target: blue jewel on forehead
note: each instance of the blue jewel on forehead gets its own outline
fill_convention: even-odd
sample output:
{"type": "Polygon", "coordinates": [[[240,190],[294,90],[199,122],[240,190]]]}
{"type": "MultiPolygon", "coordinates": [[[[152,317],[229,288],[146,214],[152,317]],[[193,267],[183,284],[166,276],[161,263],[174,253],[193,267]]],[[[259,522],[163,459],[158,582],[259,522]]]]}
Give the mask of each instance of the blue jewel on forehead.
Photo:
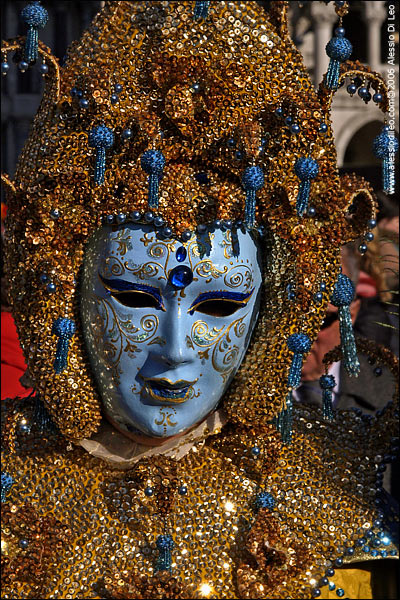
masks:
{"type": "Polygon", "coordinates": [[[182,246],[181,246],[177,249],[176,254],[176,259],[178,262],[182,262],[186,259],[187,253],[186,248],[182,246]]]}
{"type": "Polygon", "coordinates": [[[186,266],[182,265],[174,268],[170,271],[169,277],[169,281],[171,285],[178,289],[182,289],[188,286],[193,280],[193,273],[191,269],[186,266]]]}

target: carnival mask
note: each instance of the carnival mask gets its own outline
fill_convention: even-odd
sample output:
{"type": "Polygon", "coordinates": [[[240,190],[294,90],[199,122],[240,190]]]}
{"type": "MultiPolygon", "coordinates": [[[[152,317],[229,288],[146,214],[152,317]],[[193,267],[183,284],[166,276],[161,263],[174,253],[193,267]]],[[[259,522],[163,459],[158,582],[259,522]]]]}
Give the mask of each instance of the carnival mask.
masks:
{"type": "Polygon", "coordinates": [[[86,345],[91,365],[103,403],[106,416],[124,432],[141,433],[154,437],[168,437],[185,431],[204,419],[217,405],[244,357],[258,313],[261,283],[261,255],[253,237],[243,230],[220,229],[195,236],[184,242],[159,237],[153,225],[129,223],[117,226],[104,226],[93,235],[86,250],[82,285],[81,314],[86,345]]]}

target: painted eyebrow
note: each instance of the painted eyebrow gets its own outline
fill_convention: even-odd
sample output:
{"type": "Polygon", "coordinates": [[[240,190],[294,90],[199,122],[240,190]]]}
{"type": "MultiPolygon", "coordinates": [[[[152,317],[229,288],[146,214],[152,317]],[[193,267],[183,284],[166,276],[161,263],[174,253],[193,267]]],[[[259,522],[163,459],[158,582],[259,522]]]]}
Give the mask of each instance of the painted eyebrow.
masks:
{"type": "Polygon", "coordinates": [[[165,311],[166,309],[161,295],[159,289],[152,286],[130,282],[120,279],[108,279],[103,277],[99,271],[98,275],[102,283],[107,290],[111,292],[115,292],[119,293],[126,292],[138,292],[146,294],[152,296],[156,300],[157,304],[157,308],[165,311]]]}
{"type": "Polygon", "coordinates": [[[239,292],[221,291],[213,291],[202,293],[197,297],[189,308],[188,311],[189,314],[193,314],[194,310],[203,302],[210,300],[219,300],[217,299],[226,300],[244,306],[249,300],[254,291],[254,287],[250,292],[244,293],[239,292]]]}

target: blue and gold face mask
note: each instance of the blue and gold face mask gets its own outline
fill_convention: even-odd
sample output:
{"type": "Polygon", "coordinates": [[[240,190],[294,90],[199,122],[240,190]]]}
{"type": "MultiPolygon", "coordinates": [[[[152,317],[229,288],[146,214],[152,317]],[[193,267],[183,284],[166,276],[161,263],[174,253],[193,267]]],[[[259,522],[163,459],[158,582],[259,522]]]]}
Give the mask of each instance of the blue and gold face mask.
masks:
{"type": "Polygon", "coordinates": [[[81,315],[87,350],[107,417],[124,432],[138,432],[157,437],[168,437],[183,432],[202,420],[216,407],[240,364],[247,348],[258,315],[261,283],[261,263],[260,252],[252,236],[247,231],[217,229],[211,233],[193,236],[186,242],[163,238],[157,234],[152,226],[130,223],[116,227],[106,226],[97,231],[90,240],[85,255],[82,288],[81,315]]]}

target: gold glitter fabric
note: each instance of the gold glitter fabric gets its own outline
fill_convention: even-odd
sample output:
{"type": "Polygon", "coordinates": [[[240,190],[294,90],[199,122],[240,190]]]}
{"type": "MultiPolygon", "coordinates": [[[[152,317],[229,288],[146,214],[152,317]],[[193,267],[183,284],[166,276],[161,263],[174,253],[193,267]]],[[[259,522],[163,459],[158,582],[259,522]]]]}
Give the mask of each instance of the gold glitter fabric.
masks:
{"type": "MultiPolygon", "coordinates": [[[[100,423],[100,402],[88,365],[79,316],[77,289],[86,240],[107,215],[148,211],[148,175],[141,166],[141,156],[151,148],[161,152],[166,160],[159,186],[159,206],[152,212],[165,220],[176,235],[217,219],[244,219],[246,194],[241,178],[250,164],[263,170],[265,183],[256,193],[255,224],[266,227],[265,287],[260,318],[249,350],[224,400],[230,419],[251,424],[255,417],[266,424],[284,407],[291,354],[286,343],[290,334],[300,331],[315,339],[339,270],[339,246],[366,232],[368,220],[376,215],[376,203],[366,182],[349,177],[339,181],[329,111],[334,93],[323,84],[317,94],[287,30],[287,2],[271,2],[268,14],[254,2],[211,2],[207,18],[194,19],[195,2],[107,2],[79,43],[71,45],[63,68],[41,42],[38,52],[48,67],[44,95],[30,135],[20,157],[14,183],[5,177],[8,210],[5,260],[16,324],[31,378],[62,433],[73,441],[95,433],[100,423]],[[310,203],[315,209],[315,217],[298,216],[295,205],[301,183],[293,168],[297,160],[308,156],[318,162],[319,172],[311,184],[310,203]],[[53,368],[57,338],[52,332],[53,321],[64,316],[73,320],[78,330],[71,341],[67,368],[58,375],[53,368]],[[106,150],[104,183],[97,185],[94,176],[97,150],[91,145],[90,132],[100,124],[110,128],[114,137],[113,147],[106,150]],[[299,125],[298,133],[291,133],[277,109],[299,125]],[[322,281],[326,285],[320,304],[313,299],[322,281]],[[49,294],[41,279],[44,274],[57,290],[49,294]],[[294,285],[295,299],[288,299],[288,280],[294,285]],[[195,174],[207,173],[207,184],[197,181],[195,174]],[[320,132],[321,123],[328,131],[320,132]]],[[[381,77],[355,62],[341,64],[340,80],[363,69],[372,87],[382,93],[381,110],[387,110],[387,90],[381,77]]],[[[22,46],[23,37],[3,43],[3,55],[22,46]]],[[[336,10],[340,16],[347,11],[347,3],[336,10]]]]}
{"type": "MultiPolygon", "coordinates": [[[[274,427],[249,427],[229,424],[197,444],[180,460],[159,456],[141,460],[128,471],[115,470],[78,447],[68,446],[64,438],[56,432],[41,433],[36,423],[34,399],[26,399],[18,407],[12,401],[5,401],[6,425],[11,419],[15,424],[14,446],[4,457],[2,467],[14,481],[7,495],[2,526],[2,598],[312,598],[324,573],[340,564],[344,569],[368,559],[398,556],[388,527],[399,519],[383,498],[380,507],[375,506],[375,479],[389,446],[388,436],[395,435],[394,406],[389,406],[384,414],[369,421],[352,411],[343,412],[333,423],[326,423],[319,408],[301,405],[295,410],[293,443],[289,446],[283,445],[274,427]],[[156,571],[158,553],[157,538],[166,531],[173,537],[171,570],[156,571]],[[269,497],[269,507],[258,505],[261,490],[269,497]],[[262,450],[256,461],[251,451],[256,445],[262,450]],[[379,518],[383,508],[387,519],[383,525],[379,518]],[[187,494],[179,494],[183,485],[187,494]],[[154,492],[147,496],[149,486],[154,492]]],[[[329,597],[327,584],[319,597],[329,597]]],[[[340,582],[340,569],[335,572],[340,582]]],[[[328,578],[335,581],[332,571],[328,578]]]]}

